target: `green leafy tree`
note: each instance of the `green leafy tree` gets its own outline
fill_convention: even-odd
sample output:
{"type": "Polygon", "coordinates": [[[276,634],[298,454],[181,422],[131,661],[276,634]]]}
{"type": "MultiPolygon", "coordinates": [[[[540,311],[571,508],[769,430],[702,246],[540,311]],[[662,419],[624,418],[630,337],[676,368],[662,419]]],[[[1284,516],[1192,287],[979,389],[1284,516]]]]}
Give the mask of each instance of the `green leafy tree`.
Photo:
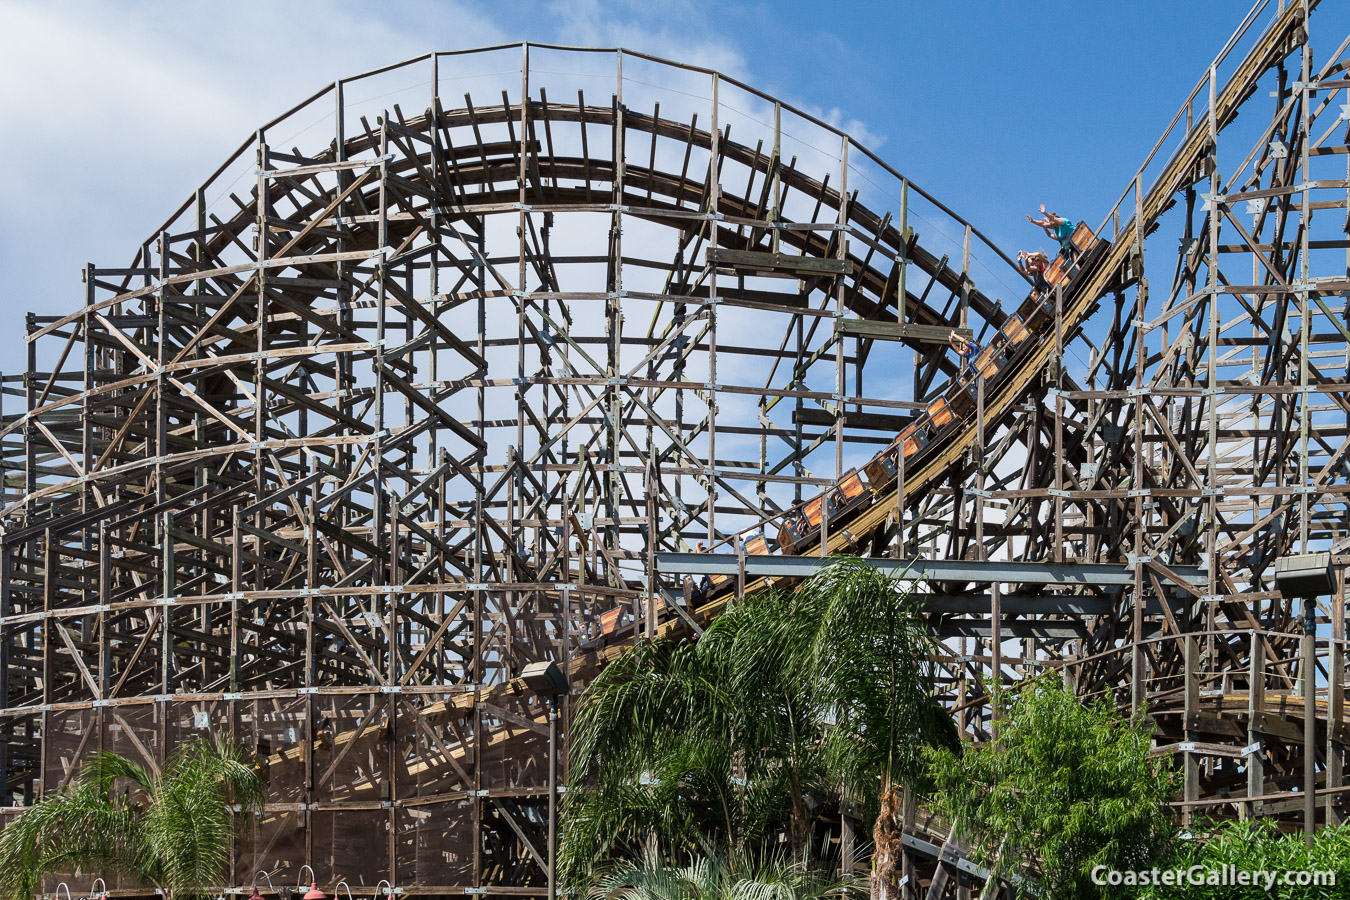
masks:
{"type": "Polygon", "coordinates": [[[1108,702],[1082,703],[1057,676],[1043,678],[996,699],[1003,713],[996,737],[959,755],[941,751],[929,754],[938,805],[951,816],[956,833],[976,841],[982,854],[998,872],[1007,872],[1010,860],[1029,859],[1036,865],[1042,895],[1057,900],[1119,896],[1119,890],[1095,886],[1090,877],[1094,865],[1121,870],[1147,869],[1170,857],[1175,828],[1165,806],[1178,788],[1177,774],[1160,758],[1149,759],[1153,729],[1141,716],[1127,721],[1108,702]]]}
{"type": "Polygon", "coordinates": [[[957,748],[955,727],[931,696],[930,641],[914,601],[894,581],[858,560],[842,559],[803,583],[796,592],[764,592],[728,609],[696,643],[668,640],[639,643],[597,677],[582,700],[571,734],[571,784],[565,807],[561,861],[565,881],[576,885],[607,860],[634,860],[652,840],[673,859],[740,854],[772,843],[784,829],[798,858],[809,844],[812,808],[843,793],[881,808],[903,783],[921,772],[920,744],[926,740],[957,748]]]}
{"type": "Polygon", "coordinates": [[[0,834],[0,899],[27,900],[40,887],[43,876],[63,870],[117,872],[158,888],[170,900],[186,900],[207,896],[207,887],[219,882],[226,871],[235,824],[231,804],[247,810],[261,808],[264,785],[245,752],[231,741],[198,739],[181,744],[166,760],[159,774],[115,753],[101,753],[86,762],[69,785],[18,814],[0,834]]]}
{"type": "Polygon", "coordinates": [[[844,896],[857,884],[853,877],[834,877],[812,870],[782,854],[772,854],[755,863],[741,854],[729,858],[703,856],[681,867],[667,867],[655,853],[647,853],[642,860],[624,864],[599,879],[589,895],[594,900],[822,900],[827,897],[844,896]]]}
{"type": "Polygon", "coordinates": [[[1312,846],[1307,845],[1303,832],[1283,833],[1272,819],[1217,822],[1192,829],[1198,839],[1182,842],[1178,854],[1166,867],[1187,872],[1186,883],[1174,886],[1150,885],[1138,891],[1140,900],[1266,900],[1273,897],[1282,900],[1331,900],[1350,897],[1350,822],[1327,827],[1316,832],[1312,846]],[[1272,872],[1278,880],[1268,891],[1265,882],[1251,885],[1191,883],[1191,872],[1204,881],[1222,879],[1224,872],[1272,872]],[[1335,874],[1334,884],[1282,884],[1284,873],[1329,872],[1335,874]]]}

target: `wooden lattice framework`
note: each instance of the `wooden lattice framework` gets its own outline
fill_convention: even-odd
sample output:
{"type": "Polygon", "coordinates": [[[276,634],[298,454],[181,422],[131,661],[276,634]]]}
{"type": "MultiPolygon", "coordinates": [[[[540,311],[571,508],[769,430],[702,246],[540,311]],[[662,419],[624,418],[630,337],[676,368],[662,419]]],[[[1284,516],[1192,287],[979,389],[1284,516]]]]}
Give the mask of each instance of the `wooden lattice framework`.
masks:
{"type": "MultiPolygon", "coordinates": [[[[873,457],[961,376],[944,346],[950,328],[996,337],[1031,293],[1025,278],[978,230],[835,128],[723,75],[630,52],[514,45],[426,56],[333,84],[257,132],[120,268],[86,267],[82,309],[67,316],[29,316],[24,374],[4,378],[4,498],[0,590],[0,793],[16,806],[65,783],[80,759],[101,748],[155,759],[189,733],[228,729],[260,752],[271,779],[268,809],[237,853],[234,886],[262,868],[292,879],[301,864],[366,887],[385,877],[412,892],[541,894],[544,883],[547,707],[517,679],[528,662],[556,659],[579,685],[633,636],[700,628],[730,595],[759,588],[736,536],[763,530],[873,457]],[[718,596],[694,595],[658,561],[702,544],[739,565],[718,596]]],[[[1250,12],[1099,228],[1101,259],[1059,290],[1034,347],[973,388],[977,411],[896,480],[798,554],[841,552],[971,563],[957,579],[922,586],[947,647],[943,689],[967,734],[989,733],[988,687],[1060,666],[1085,694],[1112,693],[1125,708],[1146,702],[1186,775],[1181,813],[1304,817],[1304,778],[1314,775],[1317,822],[1340,819],[1345,786],[1345,614],[1340,592],[1319,605],[1312,632],[1271,580],[1275,559],[1294,551],[1350,548],[1348,355],[1350,38],[1317,36],[1314,4],[1267,2],[1250,12]],[[1124,582],[1084,583],[1086,564],[1115,566],[1124,582]]]]}

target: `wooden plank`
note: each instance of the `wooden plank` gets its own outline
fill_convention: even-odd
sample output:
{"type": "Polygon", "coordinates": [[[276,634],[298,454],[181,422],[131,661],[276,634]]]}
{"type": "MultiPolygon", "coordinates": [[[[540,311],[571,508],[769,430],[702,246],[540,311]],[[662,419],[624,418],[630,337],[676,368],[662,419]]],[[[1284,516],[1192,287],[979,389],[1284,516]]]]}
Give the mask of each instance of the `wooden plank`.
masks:
{"type": "Polygon", "coordinates": [[[1301,727],[1295,723],[1270,712],[1261,712],[1254,716],[1251,725],[1251,730],[1258,733],[1283,738],[1290,741],[1301,741],[1303,735],[1301,727]]]}
{"type": "MultiPolygon", "coordinates": [[[[846,427],[882,431],[898,431],[913,423],[913,416],[855,412],[844,412],[843,423],[846,427]]],[[[792,424],[832,426],[836,423],[836,416],[827,410],[811,407],[793,410],[792,424]]]]}
{"type": "Polygon", "coordinates": [[[747,251],[713,247],[707,250],[707,263],[714,265],[727,265],[748,271],[787,272],[813,275],[826,274],[852,274],[852,261],[839,259],[816,258],[778,252],[747,251]]]}
{"type": "MultiPolygon", "coordinates": [[[[748,304],[757,304],[804,309],[809,305],[809,297],[799,292],[795,293],[727,287],[719,285],[717,295],[722,301],[733,305],[748,304]]],[[[687,296],[707,300],[710,291],[708,285],[699,285],[691,290],[687,296]]],[[[678,301],[679,297],[673,295],[671,299],[678,301]]]]}
{"type": "Polygon", "coordinates": [[[876,320],[844,318],[836,321],[836,333],[846,335],[852,335],[873,339],[943,344],[947,343],[953,330],[963,337],[970,339],[974,336],[970,328],[953,328],[943,325],[929,325],[880,321],[876,320]]]}

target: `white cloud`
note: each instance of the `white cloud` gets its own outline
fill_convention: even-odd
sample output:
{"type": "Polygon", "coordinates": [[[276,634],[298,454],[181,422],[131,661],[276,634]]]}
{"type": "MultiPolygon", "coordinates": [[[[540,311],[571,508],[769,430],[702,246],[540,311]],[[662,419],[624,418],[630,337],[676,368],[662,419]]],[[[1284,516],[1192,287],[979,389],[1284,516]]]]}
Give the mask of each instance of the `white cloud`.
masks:
{"type": "Polygon", "coordinates": [[[129,263],[137,246],[258,126],[334,79],[432,50],[429,35],[450,33],[469,45],[506,40],[490,19],[461,4],[402,3],[403,24],[378,17],[375,6],[245,3],[22,4],[0,0],[0,16],[7,38],[0,65],[0,165],[12,174],[0,223],[0,270],[5,274],[0,310],[11,316],[28,310],[60,314],[79,307],[82,296],[77,273],[85,260],[112,267],[129,263]],[[454,22],[454,29],[417,27],[418,22],[454,22]]]}
{"type": "Polygon", "coordinates": [[[848,116],[837,106],[824,111],[814,108],[806,108],[805,111],[826,123],[848,134],[863,146],[876,153],[886,140],[886,135],[871,130],[864,121],[848,116]]]}
{"type": "MultiPolygon", "coordinates": [[[[7,40],[0,62],[0,164],[10,174],[0,222],[0,312],[12,317],[32,309],[42,314],[70,313],[83,302],[77,273],[87,260],[102,266],[126,266],[140,244],[259,126],[335,79],[427,52],[525,39],[566,44],[619,46],[706,67],[757,85],[742,49],[712,26],[713,9],[687,0],[660,5],[634,0],[570,0],[523,25],[490,6],[467,0],[372,3],[162,2],[135,0],[114,5],[82,0],[51,5],[0,0],[0,17],[7,40]]],[[[683,105],[695,111],[708,90],[700,76],[640,85],[641,69],[634,60],[630,102],[645,105],[660,98],[664,115],[684,116],[683,105]]],[[[882,142],[864,124],[835,109],[816,114],[875,148],[882,142]]],[[[317,109],[315,129],[322,134],[325,109],[317,109]]],[[[312,150],[316,131],[296,139],[312,150]]],[[[268,135],[277,144],[291,135],[268,135]]]]}
{"type": "Polygon", "coordinates": [[[645,53],[720,71],[724,74],[740,78],[745,74],[745,58],[739,48],[709,35],[717,34],[706,16],[707,7],[684,0],[656,4],[623,0],[605,3],[600,0],[558,0],[549,6],[562,20],[558,36],[560,41],[581,46],[612,46],[645,53]],[[678,53],[672,53],[670,48],[678,48],[678,53]]]}

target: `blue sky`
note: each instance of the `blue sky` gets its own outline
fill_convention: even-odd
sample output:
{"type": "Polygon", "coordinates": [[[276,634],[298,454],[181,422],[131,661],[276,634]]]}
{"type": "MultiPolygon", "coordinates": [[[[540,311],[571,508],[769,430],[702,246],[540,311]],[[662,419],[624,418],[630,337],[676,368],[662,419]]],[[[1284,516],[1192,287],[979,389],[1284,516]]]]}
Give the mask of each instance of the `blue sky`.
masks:
{"type": "MultiPolygon", "coordinates": [[[[714,67],[844,126],[898,169],[981,228],[1008,251],[1044,242],[1022,217],[1042,201],[1073,217],[1098,222],[1249,5],[1245,0],[1132,0],[1122,3],[981,0],[941,3],[824,3],[814,0],[734,3],[658,2],[654,0],[322,2],[68,2],[44,4],[0,0],[4,39],[0,63],[0,163],[11,176],[0,220],[0,311],[68,312],[80,306],[79,268],[84,261],[123,266],[141,240],[259,124],[335,78],[431,50],[516,40],[621,46],[714,67]]],[[[1350,29],[1350,3],[1326,0],[1312,22],[1332,49],[1350,29]]]]}

